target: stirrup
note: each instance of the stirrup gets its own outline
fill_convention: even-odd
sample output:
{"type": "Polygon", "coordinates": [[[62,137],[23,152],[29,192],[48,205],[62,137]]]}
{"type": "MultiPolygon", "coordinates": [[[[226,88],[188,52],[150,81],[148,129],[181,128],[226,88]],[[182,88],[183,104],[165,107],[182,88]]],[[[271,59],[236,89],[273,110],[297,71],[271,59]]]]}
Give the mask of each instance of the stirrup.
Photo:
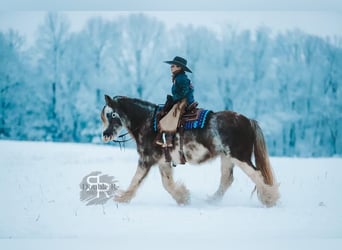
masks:
{"type": "Polygon", "coordinates": [[[162,147],[165,148],[171,148],[173,147],[172,140],[172,135],[168,135],[165,133],[163,133],[162,136],[163,143],[162,147]]]}
{"type": "Polygon", "coordinates": [[[168,135],[168,138],[166,138],[166,134],[164,131],[161,135],[161,139],[156,140],[155,143],[163,148],[171,148],[173,147],[172,140],[170,137],[172,135],[168,135]]]}

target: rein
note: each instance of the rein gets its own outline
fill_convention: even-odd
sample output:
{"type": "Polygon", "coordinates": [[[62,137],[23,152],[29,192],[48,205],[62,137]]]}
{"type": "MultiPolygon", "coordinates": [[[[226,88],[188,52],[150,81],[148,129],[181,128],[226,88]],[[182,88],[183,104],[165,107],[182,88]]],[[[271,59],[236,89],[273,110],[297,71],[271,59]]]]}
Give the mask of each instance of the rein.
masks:
{"type": "Polygon", "coordinates": [[[123,147],[124,149],[125,147],[125,143],[130,141],[134,139],[131,137],[127,139],[124,138],[130,133],[128,132],[127,132],[121,135],[117,136],[118,140],[112,140],[112,142],[118,143],[121,151],[123,147]]]}
{"type": "MultiPolygon", "coordinates": [[[[130,133],[131,132],[127,132],[123,134],[116,137],[120,140],[111,140],[114,142],[119,144],[120,148],[120,149],[125,148],[125,143],[130,141],[134,139],[131,137],[127,139],[125,139],[125,136],[129,135],[130,133]]],[[[131,131],[132,132],[137,130],[140,128],[135,128],[135,129],[131,131]]]]}
{"type": "Polygon", "coordinates": [[[119,139],[123,139],[121,140],[111,140],[114,142],[119,143],[123,143],[133,140],[133,138],[132,137],[128,139],[125,139],[125,136],[129,134],[129,132],[126,133],[118,136],[119,139]]]}
{"type": "Polygon", "coordinates": [[[129,132],[126,133],[118,136],[118,138],[121,140],[111,140],[114,142],[119,144],[120,150],[123,148],[125,148],[125,143],[134,139],[132,137],[128,139],[125,139],[125,136],[129,134],[129,132]]]}

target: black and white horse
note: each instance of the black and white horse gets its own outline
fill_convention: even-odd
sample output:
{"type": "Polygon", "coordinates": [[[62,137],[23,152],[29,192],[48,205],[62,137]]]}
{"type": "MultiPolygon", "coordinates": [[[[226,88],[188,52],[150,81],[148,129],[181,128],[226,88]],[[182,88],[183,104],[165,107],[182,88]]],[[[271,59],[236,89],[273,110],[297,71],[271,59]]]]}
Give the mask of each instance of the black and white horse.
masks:
{"type": "MultiPolygon", "coordinates": [[[[233,168],[236,164],[255,184],[259,200],[268,207],[274,206],[279,198],[278,187],[270,164],[263,134],[257,122],[237,113],[229,111],[223,111],[208,114],[207,122],[204,128],[184,131],[183,144],[183,149],[186,161],[192,164],[198,164],[217,157],[221,157],[221,177],[219,186],[216,192],[212,195],[211,200],[220,200],[233,181],[233,168]],[[251,160],[254,151],[255,166],[251,160]]],[[[190,195],[188,190],[184,185],[174,181],[173,176],[173,168],[170,163],[165,162],[163,150],[154,143],[156,133],[152,128],[155,113],[157,105],[143,100],[119,96],[112,98],[106,95],[105,99],[106,103],[101,113],[101,117],[103,124],[103,139],[105,143],[115,139],[123,128],[127,129],[130,134],[136,141],[139,158],[137,170],[127,190],[119,193],[114,199],[118,202],[129,202],[135,195],[138,188],[153,165],[159,165],[163,186],[179,204],[188,204],[190,200],[190,195]]],[[[176,133],[174,147],[171,151],[172,163],[180,163],[179,144],[179,134],[176,133]]]]}

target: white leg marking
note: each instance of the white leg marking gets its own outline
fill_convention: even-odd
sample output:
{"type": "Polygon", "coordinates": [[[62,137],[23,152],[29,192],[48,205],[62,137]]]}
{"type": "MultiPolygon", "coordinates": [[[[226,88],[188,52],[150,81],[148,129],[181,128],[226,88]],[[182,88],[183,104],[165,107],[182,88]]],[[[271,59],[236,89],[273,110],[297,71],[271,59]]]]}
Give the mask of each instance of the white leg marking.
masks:
{"type": "Polygon", "coordinates": [[[160,163],[159,165],[159,169],[161,174],[162,182],[164,187],[171,195],[176,201],[177,203],[181,205],[185,205],[189,203],[190,201],[190,196],[189,192],[185,186],[181,183],[175,183],[173,177],[173,170],[169,163],[160,163]]]}
{"type": "Polygon", "coordinates": [[[142,182],[143,180],[147,175],[150,169],[151,168],[142,167],[138,166],[137,170],[130,184],[129,188],[125,191],[118,191],[118,194],[114,197],[115,201],[127,203],[131,201],[131,200],[135,195],[138,188],[142,182]]]}
{"type": "Polygon", "coordinates": [[[265,184],[264,181],[263,177],[260,171],[254,169],[246,163],[242,162],[235,158],[232,158],[233,163],[237,165],[249,176],[251,180],[255,183],[259,200],[265,205],[268,207],[270,207],[274,206],[279,198],[278,184],[276,183],[272,186],[265,184]]]}

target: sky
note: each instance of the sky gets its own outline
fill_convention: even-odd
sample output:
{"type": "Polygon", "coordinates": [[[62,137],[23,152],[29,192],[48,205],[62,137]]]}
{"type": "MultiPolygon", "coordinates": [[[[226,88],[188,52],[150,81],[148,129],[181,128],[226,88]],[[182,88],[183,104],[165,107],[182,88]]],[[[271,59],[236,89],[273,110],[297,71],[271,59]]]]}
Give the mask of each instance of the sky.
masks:
{"type": "MultiPolygon", "coordinates": [[[[206,26],[218,32],[223,25],[228,23],[238,29],[254,29],[260,26],[268,26],[275,32],[281,32],[286,30],[298,28],[308,33],[324,37],[329,36],[342,36],[342,12],[336,11],[165,11],[145,11],[141,10],[139,11],[65,11],[70,21],[71,27],[71,31],[80,31],[90,17],[99,16],[108,19],[115,19],[121,16],[137,12],[153,16],[164,22],[168,28],[172,28],[180,24],[189,24],[206,26]]],[[[43,21],[46,11],[14,11],[0,11],[0,31],[4,31],[10,29],[18,30],[20,34],[24,35],[28,46],[34,42],[38,27],[43,21]]]]}
{"type": "Polygon", "coordinates": [[[60,1],[52,0],[1,0],[0,10],[93,10],[126,10],[130,11],[135,10],[149,10],[158,11],[162,10],[175,11],[184,10],[188,11],[195,10],[204,10],[211,11],[216,10],[235,11],[258,10],[256,11],[265,10],[269,11],[272,10],[291,11],[295,10],[302,11],[311,11],[342,10],[342,4],[341,0],[256,0],[185,0],[174,0],[170,1],[150,0],[95,0],[58,0],[60,1]]]}
{"type": "Polygon", "coordinates": [[[269,26],[274,32],[298,28],[308,33],[321,36],[342,36],[342,0],[238,0],[174,0],[170,1],[148,0],[96,0],[58,0],[1,0],[0,9],[0,31],[4,31],[11,27],[27,37],[28,43],[32,43],[39,24],[43,22],[46,11],[66,11],[71,21],[71,31],[80,31],[89,17],[99,15],[111,19],[134,12],[143,12],[152,15],[165,22],[168,27],[173,27],[179,23],[207,26],[215,30],[219,30],[222,24],[227,22],[237,28],[253,30],[261,25],[269,26]]]}

